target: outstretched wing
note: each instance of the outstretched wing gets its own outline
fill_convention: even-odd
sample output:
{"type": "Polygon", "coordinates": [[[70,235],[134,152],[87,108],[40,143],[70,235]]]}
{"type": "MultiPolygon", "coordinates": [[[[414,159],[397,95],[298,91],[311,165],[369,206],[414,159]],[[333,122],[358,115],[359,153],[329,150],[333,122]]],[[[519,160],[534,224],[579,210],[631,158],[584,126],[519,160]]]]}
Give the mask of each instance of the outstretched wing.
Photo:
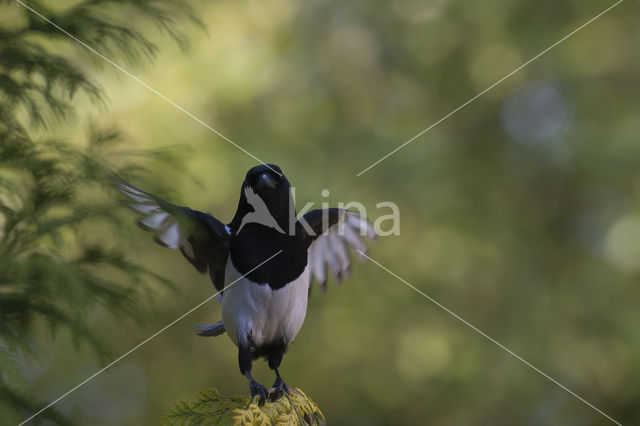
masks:
{"type": "Polygon", "coordinates": [[[224,289],[224,270],[229,250],[229,243],[230,231],[222,222],[207,214],[184,207],[174,205],[137,188],[121,179],[114,181],[118,189],[131,200],[127,205],[142,216],[137,222],[140,227],[155,234],[155,241],[159,244],[171,249],[179,248],[186,259],[201,273],[208,272],[215,286],[219,290],[224,289]]]}
{"type": "Polygon", "coordinates": [[[366,257],[362,256],[358,251],[366,253],[367,247],[365,243],[365,239],[375,240],[376,236],[373,226],[369,221],[358,213],[353,211],[335,208],[313,210],[303,216],[299,222],[304,233],[308,244],[308,260],[312,276],[321,286],[322,290],[326,291],[327,273],[327,268],[338,284],[351,276],[351,262],[349,252],[349,248],[356,250],[356,255],[360,261],[366,261],[366,257]]]}

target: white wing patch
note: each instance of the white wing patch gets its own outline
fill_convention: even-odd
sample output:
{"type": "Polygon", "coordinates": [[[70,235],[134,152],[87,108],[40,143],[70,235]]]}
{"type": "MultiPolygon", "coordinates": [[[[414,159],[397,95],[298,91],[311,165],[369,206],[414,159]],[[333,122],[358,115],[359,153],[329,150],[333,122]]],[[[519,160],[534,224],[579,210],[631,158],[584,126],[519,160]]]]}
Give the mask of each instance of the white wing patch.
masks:
{"type": "MultiPolygon", "coordinates": [[[[365,237],[374,240],[377,236],[371,223],[356,212],[346,210],[341,213],[338,222],[329,228],[325,233],[314,240],[308,250],[308,260],[312,276],[320,283],[322,289],[326,291],[327,269],[338,284],[351,276],[351,265],[348,248],[366,253],[367,248],[364,241],[365,237]]],[[[356,251],[357,258],[363,262],[367,259],[356,251]]]]}
{"type": "Polygon", "coordinates": [[[127,204],[137,212],[143,215],[137,222],[140,227],[155,234],[155,240],[160,244],[171,249],[182,248],[188,256],[193,257],[193,247],[181,233],[179,225],[175,217],[163,210],[155,199],[148,194],[134,187],[123,182],[117,182],[118,189],[133,201],[127,204]]]}

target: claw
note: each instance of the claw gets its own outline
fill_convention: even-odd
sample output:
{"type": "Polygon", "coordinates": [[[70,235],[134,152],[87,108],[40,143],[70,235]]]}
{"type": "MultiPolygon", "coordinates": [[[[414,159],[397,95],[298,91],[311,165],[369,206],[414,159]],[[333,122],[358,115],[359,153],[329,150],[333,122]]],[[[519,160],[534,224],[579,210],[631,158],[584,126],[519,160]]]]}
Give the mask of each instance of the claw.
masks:
{"type": "Polygon", "coordinates": [[[259,399],[258,403],[259,405],[263,405],[265,403],[268,396],[268,392],[266,388],[262,385],[254,381],[253,380],[250,384],[250,388],[252,400],[258,395],[259,399]]]}
{"type": "Polygon", "coordinates": [[[288,388],[282,378],[278,377],[269,391],[269,398],[271,402],[274,402],[286,393],[286,395],[290,393],[288,388]]]}

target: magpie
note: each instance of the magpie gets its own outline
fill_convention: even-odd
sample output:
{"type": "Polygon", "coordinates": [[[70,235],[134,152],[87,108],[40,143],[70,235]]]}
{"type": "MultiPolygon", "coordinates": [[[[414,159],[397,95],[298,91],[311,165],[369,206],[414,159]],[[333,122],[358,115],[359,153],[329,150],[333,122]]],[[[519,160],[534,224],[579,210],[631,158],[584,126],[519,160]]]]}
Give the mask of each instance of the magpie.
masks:
{"type": "Polygon", "coordinates": [[[195,327],[200,336],[217,336],[226,332],[238,349],[239,371],[248,378],[252,398],[258,396],[261,404],[268,398],[275,399],[289,390],[278,371],[285,353],[303,325],[313,276],[325,292],[329,270],[336,282],[340,283],[351,275],[349,248],[357,250],[359,260],[367,260],[359,252],[366,252],[365,238],[373,240],[376,234],[371,223],[356,211],[334,208],[311,210],[298,219],[289,182],[278,165],[263,164],[249,169],[242,185],[237,210],[231,222],[225,224],[208,214],[172,204],[137,188],[124,180],[116,179],[117,188],[129,198],[129,206],[142,216],[137,222],[140,227],[154,233],[156,242],[171,249],[179,249],[185,258],[201,273],[207,273],[220,294],[219,298],[222,304],[222,322],[195,327]],[[275,384],[268,390],[251,376],[252,362],[263,356],[276,376],[275,384]]]}

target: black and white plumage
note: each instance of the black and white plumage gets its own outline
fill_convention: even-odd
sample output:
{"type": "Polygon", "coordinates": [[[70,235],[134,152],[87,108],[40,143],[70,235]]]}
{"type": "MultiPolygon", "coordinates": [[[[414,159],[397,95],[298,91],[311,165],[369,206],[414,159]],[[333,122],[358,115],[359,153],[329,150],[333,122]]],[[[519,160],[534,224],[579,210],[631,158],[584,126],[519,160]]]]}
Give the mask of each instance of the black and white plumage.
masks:
{"type": "Polygon", "coordinates": [[[288,181],[278,166],[265,164],[249,169],[242,185],[239,203],[234,218],[226,225],[208,214],[171,204],[120,180],[116,182],[120,191],[130,198],[129,206],[142,215],[138,222],[143,229],[154,232],[157,243],[172,249],[178,248],[189,262],[201,273],[208,273],[215,287],[222,292],[222,321],[195,328],[200,336],[218,336],[226,331],[233,343],[238,346],[239,371],[249,379],[252,396],[259,395],[262,402],[268,395],[266,388],[254,381],[251,375],[252,360],[264,356],[276,375],[272,397],[288,390],[278,371],[283,355],[302,327],[306,312],[310,285],[313,277],[325,290],[328,271],[338,283],[351,275],[349,248],[366,251],[365,238],[374,239],[376,235],[371,224],[356,212],[334,208],[310,211],[298,220],[288,181]]]}

